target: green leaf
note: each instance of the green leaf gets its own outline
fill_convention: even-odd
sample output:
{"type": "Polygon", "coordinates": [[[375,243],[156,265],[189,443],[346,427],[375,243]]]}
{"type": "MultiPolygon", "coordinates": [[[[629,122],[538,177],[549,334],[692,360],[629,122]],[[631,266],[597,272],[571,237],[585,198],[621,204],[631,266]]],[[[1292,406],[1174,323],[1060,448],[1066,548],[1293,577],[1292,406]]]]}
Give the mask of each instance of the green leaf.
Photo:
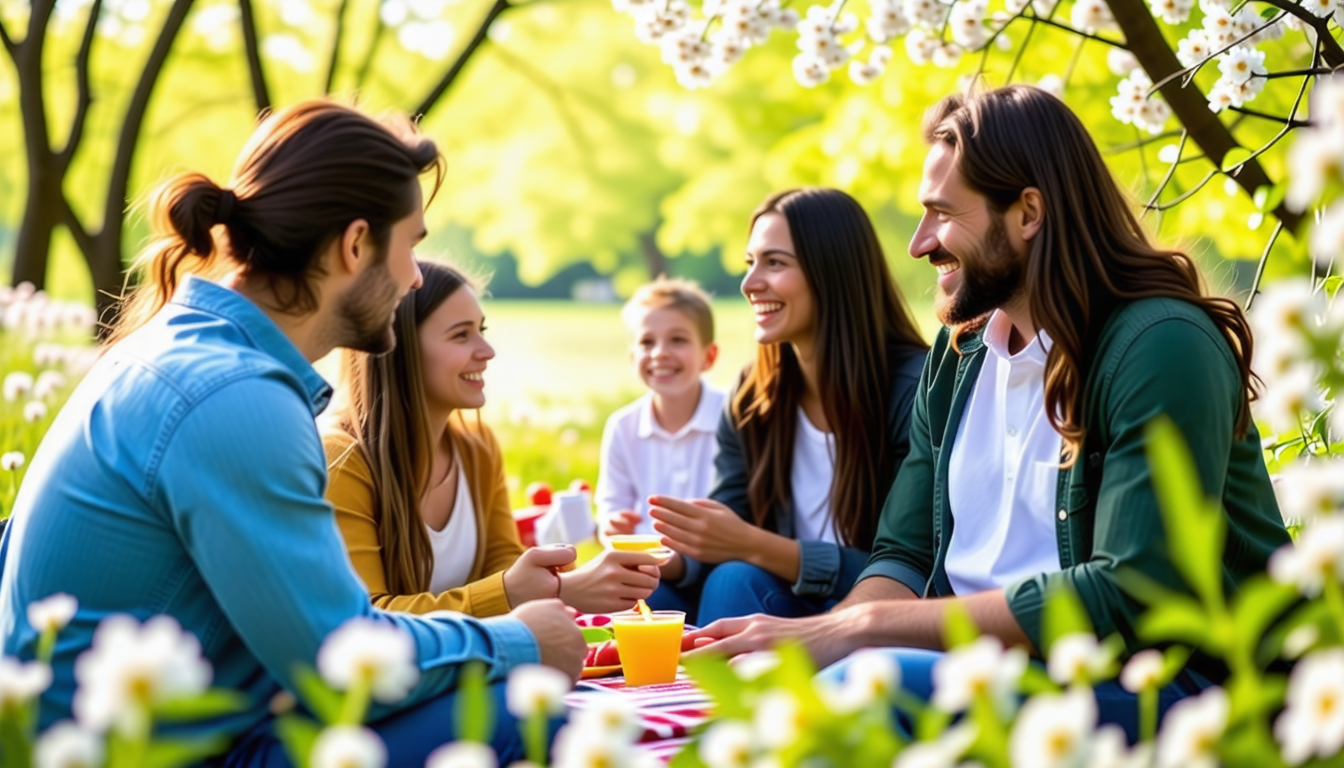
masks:
{"type": "Polygon", "coordinates": [[[590,644],[603,642],[614,639],[614,631],[609,627],[582,627],[581,633],[586,643],[590,644]]]}
{"type": "Polygon", "coordinates": [[[169,739],[159,738],[152,741],[148,746],[144,754],[143,768],[178,768],[199,763],[210,757],[224,752],[230,746],[230,740],[225,737],[203,737],[191,739],[169,739]]]}
{"type": "Polygon", "coordinates": [[[1057,640],[1065,635],[1081,633],[1092,635],[1094,631],[1086,610],[1075,591],[1067,585],[1060,583],[1052,588],[1046,598],[1043,620],[1043,630],[1047,656],[1057,640]]]}
{"type": "Polygon", "coordinates": [[[698,734],[678,752],[669,762],[669,768],[706,768],[705,764],[699,756],[699,746],[703,736],[698,734]]]}
{"type": "Polygon", "coordinates": [[[953,649],[973,642],[982,634],[966,609],[958,601],[947,601],[944,613],[944,630],[947,649],[953,649]]]}
{"type": "Polygon", "coordinates": [[[1149,643],[1178,642],[1199,646],[1208,645],[1211,640],[1211,625],[1208,617],[1199,603],[1188,596],[1177,596],[1174,600],[1151,606],[1139,619],[1137,628],[1139,637],[1149,643]]]}
{"type": "Polygon", "coordinates": [[[1293,588],[1278,583],[1262,575],[1257,575],[1244,583],[1234,602],[1232,613],[1236,628],[1235,643],[1244,653],[1243,658],[1250,657],[1270,626],[1296,602],[1298,595],[1293,588]]]}
{"type": "Polygon", "coordinates": [[[490,691],[485,665],[477,660],[466,664],[461,673],[455,703],[458,736],[460,740],[488,744],[494,728],[494,701],[490,691]]]}
{"type": "Polygon", "coordinates": [[[1225,536],[1226,520],[1219,505],[1204,497],[1196,469],[1179,430],[1169,418],[1163,416],[1155,419],[1147,425],[1147,454],[1152,473],[1154,486],[1167,530],[1172,562],[1210,611],[1224,606],[1222,591],[1222,553],[1225,536]]]}
{"type": "Polygon", "coordinates": [[[722,718],[735,718],[750,721],[754,714],[742,695],[750,688],[737,675],[723,656],[714,654],[705,654],[691,657],[684,657],[682,661],[687,673],[698,686],[702,690],[714,700],[716,716],[722,718]]]}
{"type": "Polygon", "coordinates": [[[296,667],[294,675],[298,695],[302,703],[324,724],[333,724],[340,719],[343,706],[343,697],[337,692],[331,689],[313,668],[301,665],[296,667]]]}
{"type": "Polygon", "coordinates": [[[1341,287],[1344,286],[1344,276],[1337,275],[1333,275],[1324,279],[1323,288],[1326,294],[1332,299],[1336,297],[1341,287]]]}
{"type": "Polygon", "coordinates": [[[1225,173],[1229,173],[1239,166],[1251,157],[1252,152],[1244,147],[1234,147],[1224,155],[1221,166],[1221,170],[1225,173]]]}
{"type": "Polygon", "coordinates": [[[239,692],[223,689],[212,689],[198,696],[174,699],[156,705],[152,712],[155,721],[164,722],[190,722],[220,717],[243,711],[248,707],[248,699],[239,692]]]}
{"type": "Polygon", "coordinates": [[[277,718],[274,730],[292,764],[300,768],[308,768],[309,760],[314,744],[321,732],[322,727],[310,719],[295,715],[286,715],[277,718]]]}

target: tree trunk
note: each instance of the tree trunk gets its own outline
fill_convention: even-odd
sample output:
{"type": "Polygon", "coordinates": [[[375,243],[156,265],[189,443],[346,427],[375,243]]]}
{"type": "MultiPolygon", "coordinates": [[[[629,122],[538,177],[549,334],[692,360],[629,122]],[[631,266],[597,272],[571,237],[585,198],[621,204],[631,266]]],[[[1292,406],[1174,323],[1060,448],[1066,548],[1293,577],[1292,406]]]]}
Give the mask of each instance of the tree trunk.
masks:
{"type": "Polygon", "coordinates": [[[33,2],[26,34],[22,42],[14,43],[6,32],[4,37],[5,47],[14,64],[19,84],[20,107],[28,174],[25,207],[17,239],[12,278],[14,284],[27,281],[44,288],[53,232],[59,221],[64,202],[61,197],[63,174],[51,149],[44,97],[43,57],[47,25],[55,0],[33,2]]]}
{"type": "Polygon", "coordinates": [[[655,279],[661,275],[668,275],[668,260],[656,243],[656,225],[655,227],[639,235],[640,250],[643,257],[651,279],[655,279]]]}

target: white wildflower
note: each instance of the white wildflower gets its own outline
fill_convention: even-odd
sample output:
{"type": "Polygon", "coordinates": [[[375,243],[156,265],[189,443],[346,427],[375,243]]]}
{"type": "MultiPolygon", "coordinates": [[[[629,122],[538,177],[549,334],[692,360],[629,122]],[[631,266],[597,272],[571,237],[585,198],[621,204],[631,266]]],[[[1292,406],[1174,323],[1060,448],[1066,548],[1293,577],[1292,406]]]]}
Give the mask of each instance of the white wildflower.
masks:
{"type": "Polygon", "coordinates": [[[1005,650],[997,637],[984,636],[967,645],[951,650],[937,661],[933,669],[934,694],[931,701],[934,707],[949,713],[958,713],[967,709],[978,693],[987,693],[1002,709],[1010,707],[1016,694],[1017,685],[1026,667],[1028,657],[1020,648],[1005,650]]]}
{"type": "Polygon", "coordinates": [[[938,38],[920,26],[907,33],[905,40],[907,55],[914,64],[920,65],[929,63],[933,58],[940,45],[938,38]]]}
{"type": "Polygon", "coordinates": [[[628,766],[633,759],[632,741],[628,739],[615,739],[605,731],[576,724],[570,724],[561,729],[557,735],[553,749],[553,768],[603,768],[609,766],[628,766]]]}
{"type": "Polygon", "coordinates": [[[792,65],[795,77],[800,84],[809,88],[816,87],[830,81],[830,69],[825,62],[809,54],[800,54],[793,59],[792,65]]]}
{"type": "Polygon", "coordinates": [[[1344,199],[1336,201],[1323,211],[1318,222],[1311,232],[1310,244],[1312,253],[1320,258],[1327,259],[1333,258],[1344,252],[1344,199]]]}
{"type": "Polygon", "coordinates": [[[509,712],[518,718],[525,719],[537,713],[544,713],[550,716],[558,715],[566,711],[563,698],[572,688],[571,680],[564,673],[550,667],[527,663],[516,668],[510,673],[506,689],[506,705],[509,712]]]}
{"type": "Polygon", "coordinates": [[[1180,63],[1186,67],[1193,66],[1209,58],[1213,51],[1207,35],[1203,30],[1198,29],[1192,31],[1178,43],[1177,57],[1180,63]]]}
{"type": "Polygon", "coordinates": [[[498,764],[497,756],[490,746],[473,742],[459,741],[442,746],[431,752],[426,761],[425,768],[497,768],[498,764]]]}
{"type": "Polygon", "coordinates": [[[1263,395],[1254,405],[1257,413],[1277,435],[1293,433],[1298,430],[1304,413],[1316,414],[1325,408],[1320,388],[1317,367],[1309,361],[1294,364],[1281,375],[1269,381],[1263,395]]]}
{"type": "Polygon", "coordinates": [[[37,661],[25,663],[13,658],[0,656],[0,715],[13,714],[6,711],[26,704],[40,695],[50,686],[52,679],[52,672],[47,664],[37,661]]]}
{"type": "Polygon", "coordinates": [[[1216,747],[1226,727],[1229,707],[1227,694],[1220,688],[1213,687],[1196,696],[1188,697],[1175,703],[1168,712],[1156,744],[1157,768],[1216,768],[1218,762],[1216,747]]]}
{"type": "Polygon", "coordinates": [[[21,452],[13,451],[0,455],[0,470],[7,471],[16,471],[24,465],[25,461],[25,455],[21,452]]]}
{"type": "Polygon", "coordinates": [[[324,680],[333,688],[340,691],[349,690],[358,679],[368,686],[372,696],[376,701],[387,704],[397,703],[406,697],[419,679],[414,640],[403,630],[393,624],[357,617],[346,622],[328,636],[318,651],[317,668],[324,680]]]}
{"type": "Polygon", "coordinates": [[[1170,25],[1177,25],[1184,24],[1188,19],[1193,6],[1192,0],[1149,0],[1153,15],[1170,25]]]}
{"type": "Polygon", "coordinates": [[[787,690],[774,688],[766,691],[759,696],[755,704],[754,730],[756,741],[764,747],[772,751],[788,748],[798,740],[800,733],[806,728],[806,714],[796,696],[787,690]]]}
{"type": "Polygon", "coordinates": [[[23,411],[23,417],[26,422],[31,423],[35,423],[46,418],[48,411],[46,404],[39,400],[34,400],[25,404],[23,411]]]}
{"type": "Polygon", "coordinates": [[[1165,661],[1160,651],[1153,649],[1145,649],[1135,654],[1130,658],[1121,671],[1120,682],[1123,688],[1127,691],[1135,694],[1155,688],[1161,680],[1164,671],[1165,661]]]}
{"type": "Polygon", "coordinates": [[[1296,664],[1289,679],[1285,708],[1276,721],[1274,728],[1275,736],[1281,745],[1283,758],[1290,765],[1299,765],[1311,757],[1330,758],[1344,749],[1344,648],[1329,648],[1308,655],[1296,664]]]}
{"type": "Polygon", "coordinates": [[[103,741],[99,736],[80,727],[72,721],[66,720],[55,723],[40,736],[35,746],[33,756],[34,768],[100,768],[104,763],[105,752],[103,741]]]}
{"type": "Polygon", "coordinates": [[[1306,526],[1295,543],[1285,545],[1273,553],[1268,564],[1269,575],[1277,582],[1295,587],[1307,597],[1314,597],[1320,594],[1327,579],[1344,579],[1344,518],[1333,516],[1316,520],[1306,526]]]}
{"type": "Polygon", "coordinates": [[[1038,694],[1030,698],[1023,706],[1010,734],[1009,748],[1011,763],[1016,766],[1031,766],[1035,768],[1061,768],[1074,765],[1086,748],[1097,723],[1097,707],[1093,692],[1087,687],[1076,687],[1063,694],[1038,694]]]}
{"type": "Polygon", "coordinates": [[[41,399],[46,399],[50,398],[66,386],[66,379],[60,372],[52,370],[44,370],[38,374],[32,389],[33,397],[41,399]]]}
{"type": "Polygon", "coordinates": [[[1048,663],[1048,671],[1051,678],[1061,685],[1097,683],[1107,678],[1115,659],[1113,650],[1101,643],[1090,633],[1074,633],[1058,638],[1051,648],[1048,663]]]}
{"type": "Polygon", "coordinates": [[[988,33],[984,23],[987,7],[982,0],[960,0],[953,4],[948,20],[948,26],[954,41],[963,48],[973,50],[983,47],[988,40],[988,33]]]}
{"type": "Polygon", "coordinates": [[[1234,47],[1219,57],[1219,70],[1228,81],[1239,85],[1246,82],[1256,76],[1262,77],[1268,73],[1264,65],[1265,53],[1243,45],[1234,47]]]}
{"type": "Polygon", "coordinates": [[[134,733],[144,726],[149,708],[161,702],[198,695],[207,690],[211,677],[210,666],[201,655],[201,648],[195,637],[184,631],[172,617],[165,615],[156,616],[141,624],[128,615],[114,615],[102,621],[95,632],[91,647],[76,659],[75,676],[79,686],[73,699],[73,713],[81,726],[100,733],[114,727],[126,734],[134,733]]]}
{"type": "Polygon", "coordinates": [[[1087,32],[1106,31],[1114,31],[1116,27],[1115,21],[1105,0],[1076,0],[1073,7],[1071,17],[1071,23],[1074,28],[1087,32]]]}
{"type": "Polygon", "coordinates": [[[30,603],[27,609],[27,617],[30,627],[38,633],[59,632],[67,626],[77,611],[78,605],[77,599],[67,593],[55,593],[44,599],[30,603]]]}
{"type": "Polygon", "coordinates": [[[1322,516],[1344,512],[1344,461],[1318,456],[1309,461],[1298,461],[1288,464],[1274,479],[1274,486],[1284,520],[1300,523],[1314,520],[1322,516]]]}
{"type": "Polygon", "coordinates": [[[746,768],[751,764],[755,749],[755,745],[752,729],[743,722],[732,720],[721,720],[712,724],[706,732],[699,745],[699,756],[709,768],[746,768]]]}
{"type": "Polygon", "coordinates": [[[389,760],[386,746],[375,732],[363,726],[351,725],[335,725],[324,729],[314,742],[309,762],[310,768],[384,768],[389,760]]]}
{"type": "Polygon", "coordinates": [[[13,402],[21,396],[28,393],[34,387],[34,380],[32,375],[23,371],[15,371],[6,375],[3,382],[3,396],[6,401],[13,402]]]}

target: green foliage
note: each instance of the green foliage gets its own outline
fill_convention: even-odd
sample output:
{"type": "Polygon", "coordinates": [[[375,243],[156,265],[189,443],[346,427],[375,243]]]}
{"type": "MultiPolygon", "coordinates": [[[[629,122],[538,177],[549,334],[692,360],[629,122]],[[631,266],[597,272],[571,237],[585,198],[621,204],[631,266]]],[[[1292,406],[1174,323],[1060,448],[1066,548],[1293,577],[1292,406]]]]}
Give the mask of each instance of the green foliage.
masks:
{"type": "Polygon", "coordinates": [[[458,740],[489,744],[494,728],[495,715],[485,665],[479,662],[470,662],[464,666],[461,672],[455,702],[457,725],[458,740]]]}

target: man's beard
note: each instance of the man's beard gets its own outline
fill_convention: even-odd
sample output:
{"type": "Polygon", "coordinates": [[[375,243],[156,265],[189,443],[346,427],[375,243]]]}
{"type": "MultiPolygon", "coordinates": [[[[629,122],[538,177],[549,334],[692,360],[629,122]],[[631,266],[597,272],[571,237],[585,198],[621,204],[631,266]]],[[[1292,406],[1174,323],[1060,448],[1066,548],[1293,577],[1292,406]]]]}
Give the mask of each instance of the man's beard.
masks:
{"type": "Polygon", "coordinates": [[[385,261],[374,266],[341,297],[338,316],[341,325],[338,346],[376,355],[382,355],[394,350],[396,340],[392,325],[392,318],[400,299],[395,282],[385,261]]]}
{"type": "Polygon", "coordinates": [[[940,291],[935,304],[935,311],[943,325],[959,325],[969,323],[1009,303],[1020,293],[1024,282],[1025,260],[1013,251],[1001,217],[991,217],[991,225],[979,246],[965,258],[958,258],[941,247],[927,255],[933,263],[956,258],[961,274],[960,287],[951,295],[940,291]]]}

